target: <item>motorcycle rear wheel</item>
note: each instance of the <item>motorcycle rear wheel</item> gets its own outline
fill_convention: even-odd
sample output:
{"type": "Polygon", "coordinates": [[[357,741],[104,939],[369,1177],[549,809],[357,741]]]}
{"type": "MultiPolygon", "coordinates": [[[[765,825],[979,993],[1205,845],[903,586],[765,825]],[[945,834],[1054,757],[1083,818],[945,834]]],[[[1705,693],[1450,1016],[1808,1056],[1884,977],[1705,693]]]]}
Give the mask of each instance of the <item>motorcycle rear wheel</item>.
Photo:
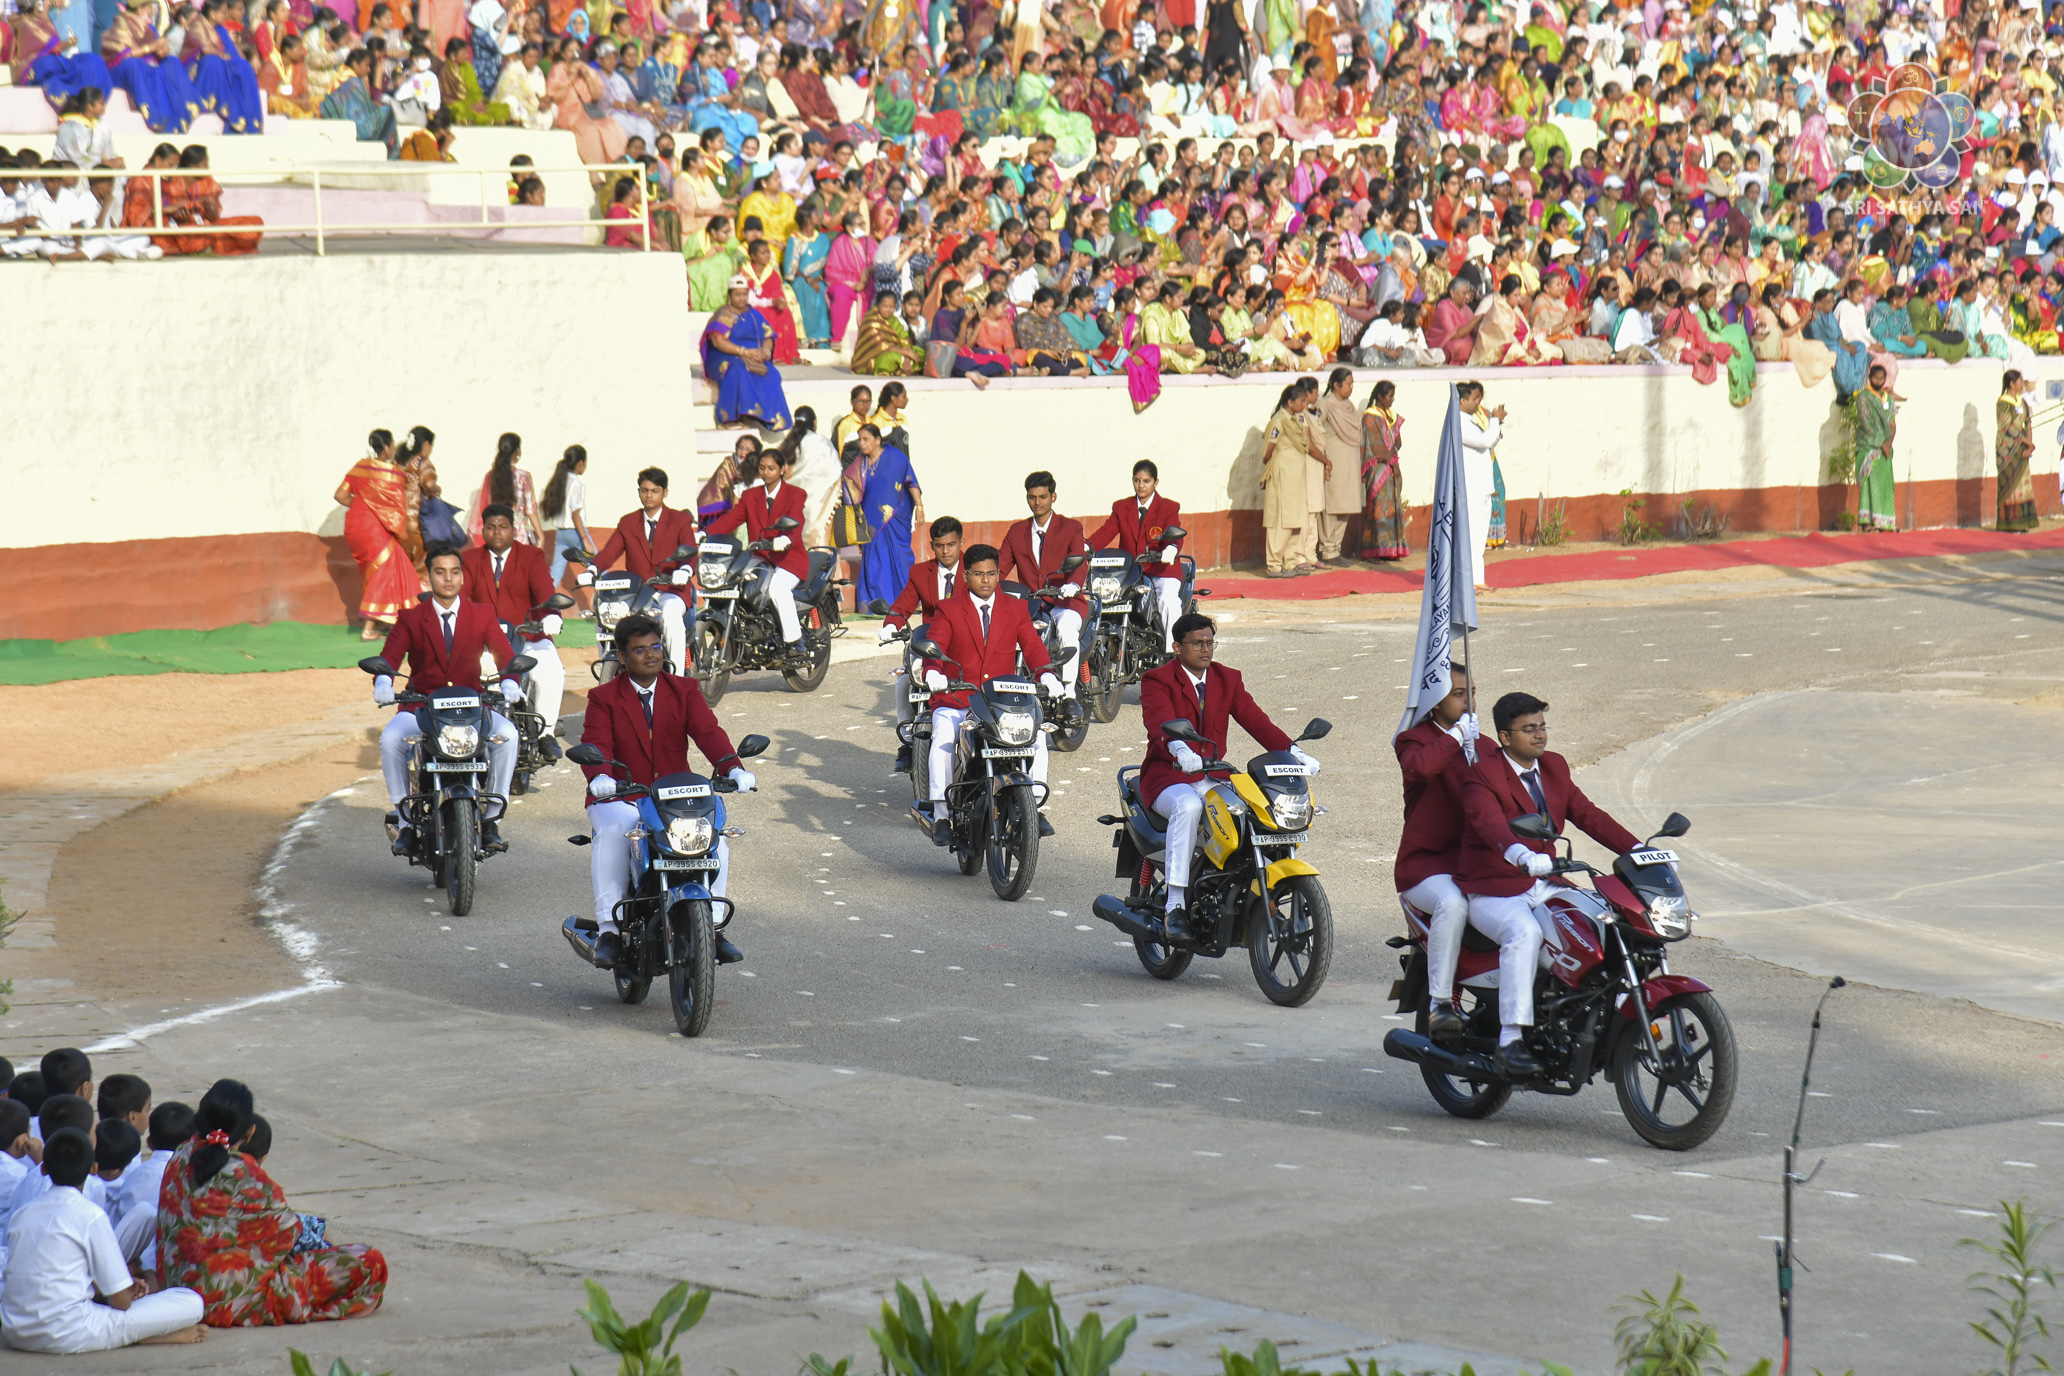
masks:
{"type": "Polygon", "coordinates": [[[687,904],[672,933],[673,949],[670,953],[669,990],[671,1007],[678,1031],[685,1037],[697,1037],[706,1029],[714,1007],[714,939],[710,903],[698,901],[687,904]]]}
{"type": "Polygon", "coordinates": [[[447,805],[448,818],[443,839],[447,848],[443,875],[451,913],[455,916],[468,916],[474,900],[478,821],[477,807],[472,799],[455,799],[447,805]]]}
{"type": "Polygon", "coordinates": [[[989,876],[994,891],[1001,900],[1015,902],[1028,890],[1037,866],[1039,847],[1038,813],[1031,784],[1020,784],[1001,790],[997,799],[996,816],[986,847],[989,876]]]}
{"type": "Polygon", "coordinates": [[[1316,876],[1300,875],[1286,879],[1272,888],[1272,908],[1249,919],[1248,942],[1251,968],[1262,992],[1276,1005],[1299,1007],[1313,999],[1329,973],[1333,942],[1333,925],[1329,902],[1316,876]]]}
{"type": "MultiPolygon", "coordinates": [[[[1057,728],[1049,738],[1050,749],[1064,753],[1071,753],[1079,749],[1085,741],[1089,726],[1089,713],[1081,709],[1071,725],[1064,716],[1057,720],[1057,728]]],[[[1085,694],[1084,689],[1078,683],[1071,699],[1080,710],[1085,694]]]]}
{"type": "MultiPolygon", "coordinates": [[[[1178,949],[1134,937],[1133,942],[1137,956],[1143,968],[1156,979],[1166,981],[1178,978],[1187,971],[1194,957],[1193,951],[1178,949]]],[[[1133,880],[1129,902],[1135,907],[1151,899],[1158,889],[1144,886],[1136,874],[1133,880]]]]}
{"type": "Polygon", "coordinates": [[[718,673],[713,667],[721,662],[723,636],[721,628],[708,622],[698,622],[690,650],[694,676],[699,680],[705,700],[713,706],[721,700],[727,688],[730,675],[728,669],[718,673]]]}
{"type": "Polygon", "coordinates": [[[620,669],[620,662],[613,655],[599,660],[592,666],[592,673],[597,684],[606,684],[614,678],[620,669]]]}
{"type": "MultiPolygon", "coordinates": [[[[1423,1080],[1436,1103],[1452,1116],[1467,1119],[1481,1119],[1493,1115],[1507,1103],[1513,1091],[1510,1083],[1483,1083],[1448,1076],[1432,1067],[1421,1065],[1423,1080]]],[[[1458,992],[1458,1010],[1474,1024],[1477,1009],[1486,1002],[1486,995],[1465,987],[1458,992]]],[[[1423,1000],[1415,1018],[1415,1032],[1428,1037],[1429,1010],[1423,1000]]],[[[1494,994],[1488,1002],[1496,1003],[1494,994]]]]}
{"type": "Polygon", "coordinates": [[[1728,1018],[1713,994],[1701,992],[1678,996],[1651,1010],[1651,1025],[1661,1031],[1657,1042],[1672,1076],[1689,1075],[1690,1085],[1660,1078],[1639,1027],[1630,1023],[1615,1045],[1611,1073],[1622,1111],[1639,1136],[1652,1145],[1667,1150],[1684,1151],[1704,1143],[1724,1122],[1730,1110],[1737,1079],[1737,1047],[1728,1018]],[[1674,1101],[1692,1109],[1691,1117],[1679,1122],[1666,1113],[1674,1101]]]}
{"type": "Polygon", "coordinates": [[[801,693],[812,692],[823,683],[828,672],[831,650],[831,643],[827,620],[821,607],[813,605],[803,618],[804,643],[810,650],[809,666],[799,671],[783,670],[784,681],[791,691],[801,693]],[[812,636],[820,637],[816,644],[812,644],[812,636]]]}

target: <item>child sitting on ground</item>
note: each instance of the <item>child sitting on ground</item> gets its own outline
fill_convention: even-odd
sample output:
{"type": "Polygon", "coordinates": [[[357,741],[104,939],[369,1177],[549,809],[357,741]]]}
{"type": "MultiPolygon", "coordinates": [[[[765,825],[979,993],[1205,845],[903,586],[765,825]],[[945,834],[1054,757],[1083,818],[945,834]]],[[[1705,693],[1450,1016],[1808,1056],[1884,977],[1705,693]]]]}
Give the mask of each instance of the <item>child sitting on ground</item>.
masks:
{"type": "MultiPolygon", "coordinates": [[[[253,1114],[252,1129],[242,1148],[242,1153],[262,1170],[272,1148],[272,1131],[268,1121],[261,1115],[253,1114]]],[[[298,1253],[313,1252],[326,1247],[326,1218],[300,1212],[301,1230],[292,1252],[298,1253]]]]}
{"type": "Polygon", "coordinates": [[[47,1096],[40,1071],[26,1071],[16,1075],[8,1082],[7,1097],[11,1100],[23,1104],[32,1116],[39,1112],[41,1104],[47,1096]]]}
{"type": "Polygon", "coordinates": [[[110,1076],[100,1084],[97,1101],[99,1120],[125,1119],[142,1134],[148,1131],[152,1092],[148,1082],[133,1074],[120,1073],[110,1076]]]}
{"type": "MultiPolygon", "coordinates": [[[[72,1127],[87,1135],[90,1149],[93,1140],[94,1116],[91,1104],[76,1095],[63,1094],[47,1097],[38,1116],[38,1123],[47,1156],[47,1145],[56,1132],[72,1127]]],[[[0,1220],[0,1232],[11,1233],[13,1216],[48,1193],[51,1178],[45,1172],[31,1170],[24,1173],[9,1199],[5,1218],[0,1220]]],[[[80,1188],[86,1199],[105,1213],[107,1209],[106,1184],[91,1172],[89,1159],[89,1170],[80,1188]]]]}
{"type": "Polygon", "coordinates": [[[45,1053],[39,1064],[45,1096],[72,1095],[91,1101],[94,1093],[91,1063],[85,1052],[75,1048],[61,1048],[45,1053]]]}
{"type": "Polygon", "coordinates": [[[203,1299],[191,1289],[174,1288],[152,1296],[148,1281],[131,1276],[104,1211],[90,1204],[81,1190],[92,1178],[95,1150],[89,1131],[67,1126],[46,1135],[42,1171],[48,1187],[42,1196],[19,1211],[8,1232],[13,1243],[0,1286],[0,1329],[10,1346],[22,1351],[81,1354],[149,1342],[200,1342],[203,1299]]]}
{"type": "Polygon", "coordinates": [[[157,1212],[165,1171],[176,1149],[195,1135],[194,1110],[180,1102],[171,1101],[157,1106],[150,1112],[146,1148],[121,1184],[121,1199],[117,1216],[117,1236],[127,1258],[150,1273],[156,1270],[157,1212]]]}
{"type": "MultiPolygon", "coordinates": [[[[0,1099],[0,1199],[9,1199],[25,1174],[40,1167],[42,1143],[30,1133],[32,1118],[25,1106],[12,1099],[0,1099]]],[[[4,1269],[6,1250],[4,1228],[0,1228],[0,1269],[4,1269]]]]}
{"type": "Polygon", "coordinates": [[[122,1119],[103,1119],[94,1130],[95,1152],[93,1173],[103,1182],[109,1197],[108,1209],[111,1223],[116,1221],[120,1208],[118,1183],[126,1172],[131,1169],[140,1155],[141,1137],[133,1125],[122,1119]]]}

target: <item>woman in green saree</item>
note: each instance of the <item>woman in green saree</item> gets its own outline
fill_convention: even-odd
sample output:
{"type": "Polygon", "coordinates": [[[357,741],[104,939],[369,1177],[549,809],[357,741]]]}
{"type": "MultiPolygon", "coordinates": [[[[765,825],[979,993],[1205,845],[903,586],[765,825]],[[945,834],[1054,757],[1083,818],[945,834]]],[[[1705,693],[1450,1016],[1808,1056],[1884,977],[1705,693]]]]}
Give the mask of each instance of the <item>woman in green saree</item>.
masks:
{"type": "MultiPolygon", "coordinates": [[[[1709,340],[1728,345],[1733,351],[1726,363],[1731,404],[1737,407],[1746,405],[1754,392],[1756,377],[1756,360],[1746,328],[1740,321],[1729,324],[1718,308],[1718,290],[1715,283],[1707,282],[1699,287],[1694,299],[1694,311],[1709,340]]],[[[1745,305],[1748,290],[1745,283],[1735,286],[1745,305]]]]}
{"type": "Polygon", "coordinates": [[[1948,326],[1941,309],[1929,291],[1915,292],[1907,307],[1907,312],[1914,334],[1930,355],[1952,365],[1960,361],[1970,352],[1971,342],[1960,332],[1948,326]]]}
{"type": "Polygon", "coordinates": [[[1896,434],[1895,402],[1898,398],[1887,387],[1887,371],[1883,364],[1872,364],[1868,372],[1867,385],[1855,394],[1853,409],[1855,469],[1858,488],[1858,529],[1888,530],[1897,529],[1892,443],[1896,434]]]}
{"type": "Polygon", "coordinates": [[[1036,51],[1025,55],[1013,94],[1011,118],[1018,132],[1028,136],[1049,135],[1056,140],[1055,159],[1063,165],[1072,165],[1087,159],[1095,152],[1095,134],[1089,116],[1064,110],[1053,95],[1053,83],[1044,73],[1044,56],[1036,51]]]}

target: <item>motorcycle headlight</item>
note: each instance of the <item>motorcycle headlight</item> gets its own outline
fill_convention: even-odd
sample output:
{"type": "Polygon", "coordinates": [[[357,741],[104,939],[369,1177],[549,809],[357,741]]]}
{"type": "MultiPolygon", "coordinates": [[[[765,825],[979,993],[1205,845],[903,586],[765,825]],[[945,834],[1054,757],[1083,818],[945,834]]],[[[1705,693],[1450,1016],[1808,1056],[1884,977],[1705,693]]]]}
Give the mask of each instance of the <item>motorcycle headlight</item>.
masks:
{"type": "Polygon", "coordinates": [[[712,820],[706,817],[676,817],[668,820],[665,833],[665,845],[669,850],[681,855],[691,857],[705,854],[714,843],[715,834],[712,820]]]}
{"type": "Polygon", "coordinates": [[[1271,803],[1270,813],[1276,827],[1283,830],[1296,830],[1307,825],[1312,815],[1312,805],[1308,794],[1285,795],[1276,796],[1271,803]]]}
{"type": "Polygon", "coordinates": [[[1116,600],[1121,593],[1123,581],[1122,575],[1097,575],[1091,582],[1090,587],[1093,594],[1100,599],[1107,602],[1116,600]]]}
{"type": "Polygon", "coordinates": [[[707,590],[715,590],[721,588],[727,580],[729,571],[728,561],[720,560],[705,560],[698,565],[697,579],[701,587],[707,590]]]}
{"type": "Polygon", "coordinates": [[[1690,913],[1687,897],[1679,896],[1656,896],[1650,900],[1647,910],[1647,918],[1657,936],[1667,939],[1675,939],[1688,935],[1690,927],[1690,913]]]}
{"type": "Polygon", "coordinates": [[[603,629],[613,631],[617,623],[628,613],[630,604],[628,599],[608,599],[596,601],[596,621],[603,629]]]}
{"type": "Polygon", "coordinates": [[[464,759],[471,756],[477,751],[479,743],[479,733],[476,727],[469,725],[442,725],[439,730],[436,741],[437,753],[443,757],[464,759]]]}
{"type": "Polygon", "coordinates": [[[1032,741],[1035,731],[1034,717],[1028,712],[1000,712],[997,716],[997,735],[1005,745],[1018,746],[1028,744],[1032,741]]]}

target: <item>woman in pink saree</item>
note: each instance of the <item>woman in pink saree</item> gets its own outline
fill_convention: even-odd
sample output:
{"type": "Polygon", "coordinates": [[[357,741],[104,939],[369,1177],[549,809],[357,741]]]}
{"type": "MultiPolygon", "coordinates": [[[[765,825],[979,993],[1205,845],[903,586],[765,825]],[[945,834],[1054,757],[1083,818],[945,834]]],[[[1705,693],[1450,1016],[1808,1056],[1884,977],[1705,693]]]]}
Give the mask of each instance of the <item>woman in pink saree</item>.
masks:
{"type": "Polygon", "coordinates": [[[1112,310],[1120,322],[1115,341],[1127,376],[1128,392],[1136,414],[1144,411],[1161,394],[1161,351],[1158,345],[1143,342],[1137,295],[1130,286],[1119,290],[1113,297],[1112,310]]]}
{"type": "Polygon", "coordinates": [[[1806,117],[1791,150],[1791,162],[1794,174],[1811,178],[1818,190],[1825,191],[1835,178],[1835,170],[1828,138],[1828,122],[1823,113],[1816,111],[1806,117]]]}
{"type": "Polygon", "coordinates": [[[1272,130],[1296,143],[1311,143],[1321,130],[1302,122],[1296,115],[1296,96],[1285,75],[1290,71],[1288,61],[1272,61],[1265,56],[1257,63],[1254,74],[1254,115],[1249,127],[1258,132],[1272,130]]]}
{"type": "Polygon", "coordinates": [[[1474,74],[1447,90],[1441,100],[1441,118],[1444,129],[1450,134],[1463,133],[1479,135],[1488,140],[1516,140],[1526,133],[1526,121],[1521,117],[1504,115],[1502,102],[1494,90],[1478,81],[1474,74]]]}
{"type": "MultiPolygon", "coordinates": [[[[581,160],[588,165],[620,162],[629,138],[615,120],[605,117],[598,119],[586,113],[589,106],[600,107],[605,95],[600,74],[583,60],[579,41],[569,37],[560,47],[547,79],[547,96],[557,108],[556,127],[573,132],[581,160]]],[[[591,178],[599,180],[603,174],[591,172],[591,178]]]]}
{"type": "Polygon", "coordinates": [[[874,241],[868,236],[866,217],[856,210],[845,217],[840,234],[834,239],[826,260],[825,274],[833,347],[838,347],[856,310],[863,313],[868,309],[867,299],[875,247],[874,241]]]}
{"type": "Polygon", "coordinates": [[[1658,331],[1659,339],[1680,339],[1683,345],[1676,361],[1692,367],[1694,379],[1702,385],[1710,385],[1717,381],[1721,370],[1733,356],[1733,347],[1710,338],[1692,305],[1691,299],[1673,284],[1663,294],[1668,307],[1658,331]]]}

